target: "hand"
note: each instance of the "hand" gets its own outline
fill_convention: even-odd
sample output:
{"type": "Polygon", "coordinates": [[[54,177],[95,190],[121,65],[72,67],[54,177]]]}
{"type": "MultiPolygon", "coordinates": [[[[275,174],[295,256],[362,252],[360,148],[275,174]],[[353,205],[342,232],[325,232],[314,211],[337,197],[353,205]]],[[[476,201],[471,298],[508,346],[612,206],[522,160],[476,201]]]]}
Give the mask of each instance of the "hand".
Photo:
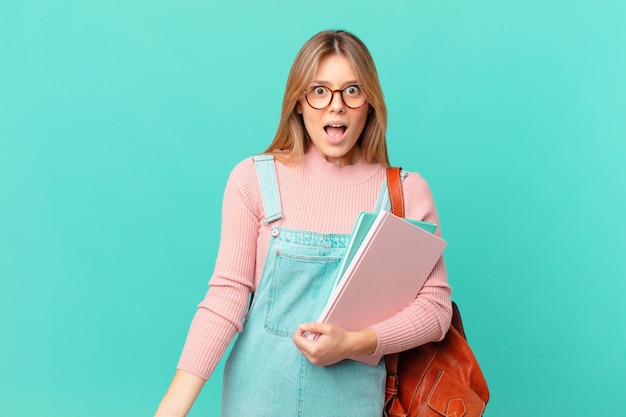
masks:
{"type": "Polygon", "coordinates": [[[319,366],[327,366],[348,358],[355,358],[362,355],[367,355],[373,353],[377,346],[377,337],[374,331],[370,329],[359,331],[347,331],[340,327],[328,324],[320,323],[304,323],[299,326],[294,335],[293,339],[294,343],[301,353],[305,355],[310,362],[319,366]],[[310,334],[319,334],[316,340],[306,337],[310,334]]]}

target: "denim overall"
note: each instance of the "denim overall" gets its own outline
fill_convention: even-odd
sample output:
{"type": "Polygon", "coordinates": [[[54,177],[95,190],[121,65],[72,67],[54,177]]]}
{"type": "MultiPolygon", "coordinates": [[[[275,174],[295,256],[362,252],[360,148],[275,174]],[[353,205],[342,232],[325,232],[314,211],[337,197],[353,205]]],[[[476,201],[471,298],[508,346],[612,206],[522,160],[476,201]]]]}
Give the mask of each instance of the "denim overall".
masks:
{"type": "MultiPolygon", "coordinates": [[[[350,360],[344,360],[336,364],[324,367],[314,365],[297,349],[292,340],[295,331],[300,323],[316,320],[324,306],[349,239],[347,234],[329,234],[289,229],[273,226],[270,232],[270,242],[262,274],[242,331],[238,336],[225,366],[224,373],[221,416],[226,417],[330,417],[338,416],[378,417],[382,415],[386,371],[382,359],[376,367],[350,360]]],[[[265,222],[270,223],[283,217],[273,157],[269,155],[261,155],[254,158],[266,217],[265,222]]],[[[387,188],[384,182],[375,207],[376,211],[389,206],[387,188]]]]}

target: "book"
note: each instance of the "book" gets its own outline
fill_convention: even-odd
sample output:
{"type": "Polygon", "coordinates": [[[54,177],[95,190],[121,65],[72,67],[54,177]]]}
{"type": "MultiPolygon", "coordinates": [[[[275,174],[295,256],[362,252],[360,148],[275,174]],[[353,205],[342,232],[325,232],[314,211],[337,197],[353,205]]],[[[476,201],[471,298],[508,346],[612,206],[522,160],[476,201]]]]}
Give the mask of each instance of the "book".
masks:
{"type": "MultiPolygon", "coordinates": [[[[351,236],[334,282],[333,289],[338,284],[346,269],[375,220],[377,214],[369,212],[361,212],[357,217],[351,236]]],[[[403,218],[403,220],[407,221],[431,233],[435,233],[437,228],[437,224],[430,222],[415,220],[413,219],[403,218]]]]}
{"type": "MultiPolygon", "coordinates": [[[[317,321],[337,325],[349,331],[361,330],[389,318],[409,305],[415,298],[447,245],[446,241],[426,230],[386,211],[380,211],[363,237],[360,242],[347,264],[337,284],[332,290],[325,307],[317,321]]],[[[362,362],[375,366],[381,358],[370,355],[357,359],[362,362]]]]}

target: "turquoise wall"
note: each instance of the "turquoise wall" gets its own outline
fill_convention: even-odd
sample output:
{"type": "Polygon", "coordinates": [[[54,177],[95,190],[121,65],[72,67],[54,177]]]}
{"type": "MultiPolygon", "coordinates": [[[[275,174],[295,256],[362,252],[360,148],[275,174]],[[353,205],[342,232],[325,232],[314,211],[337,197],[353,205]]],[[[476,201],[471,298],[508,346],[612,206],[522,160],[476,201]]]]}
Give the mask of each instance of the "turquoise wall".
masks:
{"type": "MultiPolygon", "coordinates": [[[[395,1],[240,2],[129,0],[58,1],[26,0],[0,3],[0,416],[98,417],[151,415],[170,381],[190,322],[212,272],[219,235],[221,194],[230,170],[238,161],[265,148],[275,132],[286,75],[297,50],[313,33],[326,28],[350,29],[365,41],[377,62],[390,113],[389,142],[392,163],[421,172],[431,184],[440,212],[450,279],[472,345],[488,379],[493,396],[485,416],[626,416],[621,399],[626,381],[626,219],[626,4],[622,0],[509,2],[395,1]]],[[[218,416],[220,369],[200,396],[190,416],[218,416]]]]}

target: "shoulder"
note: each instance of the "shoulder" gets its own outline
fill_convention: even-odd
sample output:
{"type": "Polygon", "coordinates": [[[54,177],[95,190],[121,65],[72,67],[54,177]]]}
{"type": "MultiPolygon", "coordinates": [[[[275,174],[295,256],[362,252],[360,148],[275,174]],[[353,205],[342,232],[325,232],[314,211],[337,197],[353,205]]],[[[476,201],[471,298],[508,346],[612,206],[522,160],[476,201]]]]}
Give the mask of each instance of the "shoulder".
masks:
{"type": "Polygon", "coordinates": [[[260,154],[258,155],[251,156],[239,162],[233,169],[230,175],[229,182],[233,182],[239,184],[245,188],[255,185],[258,189],[259,178],[258,177],[259,173],[258,169],[259,165],[267,163],[278,174],[287,171],[296,171],[298,167],[302,165],[294,162],[287,162],[268,154],[260,154]],[[263,161],[255,161],[255,159],[263,159],[263,161]]]}
{"type": "Polygon", "coordinates": [[[407,217],[422,220],[431,221],[436,223],[440,222],[436,211],[434,199],[429,185],[425,178],[420,173],[414,172],[408,172],[406,177],[403,182],[404,197],[407,217]]]}
{"type": "Polygon", "coordinates": [[[244,187],[244,188],[249,187],[251,183],[257,182],[257,176],[256,172],[255,163],[252,157],[248,157],[235,165],[230,174],[228,182],[233,185],[237,185],[239,188],[244,187]]]}
{"type": "Polygon", "coordinates": [[[226,185],[225,196],[225,200],[226,204],[241,201],[252,211],[258,212],[262,206],[260,189],[254,160],[253,157],[249,157],[236,164],[231,171],[226,185]]]}
{"type": "Polygon", "coordinates": [[[406,177],[403,182],[405,190],[414,193],[430,193],[430,187],[426,179],[418,172],[414,172],[406,171],[406,177]]]}
{"type": "Polygon", "coordinates": [[[424,178],[420,172],[416,171],[411,171],[403,169],[402,168],[402,172],[406,175],[405,182],[407,181],[416,182],[426,182],[425,178],[424,178]]]}

